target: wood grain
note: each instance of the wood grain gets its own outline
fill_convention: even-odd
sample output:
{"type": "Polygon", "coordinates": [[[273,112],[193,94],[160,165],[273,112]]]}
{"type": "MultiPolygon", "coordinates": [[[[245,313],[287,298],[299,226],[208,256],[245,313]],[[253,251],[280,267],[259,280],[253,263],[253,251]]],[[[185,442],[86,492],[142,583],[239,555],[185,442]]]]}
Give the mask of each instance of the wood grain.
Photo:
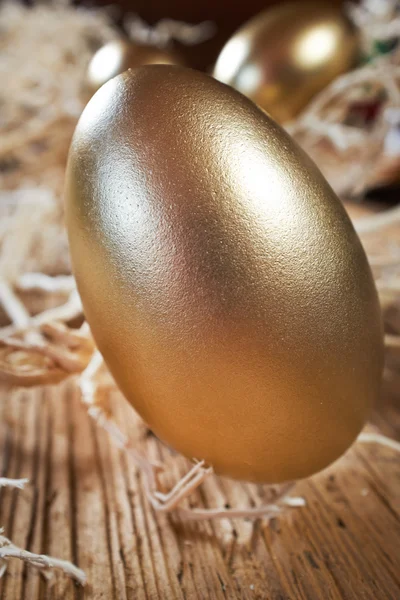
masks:
{"type": "MultiPolygon", "coordinates": [[[[88,417],[79,399],[74,381],[56,387],[25,391],[2,391],[0,440],[3,477],[30,477],[31,483],[24,491],[1,490],[0,521],[9,537],[17,544],[37,552],[49,553],[75,562],[87,572],[89,585],[83,590],[59,573],[49,585],[35,570],[15,560],[10,561],[7,573],[0,583],[1,600],[108,600],[199,599],[326,600],[330,599],[369,600],[399,599],[400,595],[400,457],[383,448],[358,444],[331,468],[309,480],[296,485],[293,493],[303,495],[308,503],[304,509],[291,509],[269,522],[243,520],[182,524],[174,517],[156,516],[146,502],[140,476],[125,454],[121,453],[88,417]]],[[[188,467],[186,461],[173,455],[152,436],[120,396],[116,393],[112,402],[118,419],[138,448],[168,464],[168,486],[188,467]]],[[[199,506],[214,506],[259,504],[268,500],[269,491],[265,488],[214,478],[206,482],[190,502],[199,506]]],[[[385,430],[393,435],[400,424],[397,409],[391,402],[392,427],[385,430]]],[[[385,411],[380,411],[381,426],[385,427],[385,411]]]]}

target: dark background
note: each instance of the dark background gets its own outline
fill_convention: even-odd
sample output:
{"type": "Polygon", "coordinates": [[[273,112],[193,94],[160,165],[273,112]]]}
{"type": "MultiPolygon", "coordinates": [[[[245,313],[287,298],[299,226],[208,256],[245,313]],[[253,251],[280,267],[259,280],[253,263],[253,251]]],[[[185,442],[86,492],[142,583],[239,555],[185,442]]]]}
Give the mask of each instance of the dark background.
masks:
{"type": "MultiPolygon", "coordinates": [[[[191,47],[183,47],[178,44],[176,46],[187,60],[190,66],[201,69],[208,69],[214,62],[220,50],[225,42],[236,29],[250,18],[269,6],[282,3],[276,0],[142,0],[98,0],[82,2],[89,6],[98,5],[106,6],[112,4],[118,5],[121,10],[120,18],[125,13],[136,13],[149,24],[153,24],[163,18],[169,18],[184,21],[190,23],[197,23],[210,20],[217,25],[217,33],[213,38],[201,44],[191,47]]],[[[326,4],[342,4],[342,0],[325,0],[326,4]]],[[[300,3],[305,0],[290,0],[300,3]]],[[[319,5],[324,0],[315,0],[319,5]]]]}

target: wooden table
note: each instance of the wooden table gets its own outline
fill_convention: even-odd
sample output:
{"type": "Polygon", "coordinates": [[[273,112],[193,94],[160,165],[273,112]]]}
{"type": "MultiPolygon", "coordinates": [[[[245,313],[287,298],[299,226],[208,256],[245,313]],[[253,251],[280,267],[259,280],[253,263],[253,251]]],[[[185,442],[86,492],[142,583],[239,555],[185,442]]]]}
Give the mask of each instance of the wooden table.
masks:
{"type": "MultiPolygon", "coordinates": [[[[89,585],[83,590],[58,573],[51,588],[36,571],[13,559],[0,586],[1,600],[154,599],[234,599],[293,600],[362,599],[379,600],[400,598],[400,457],[388,449],[358,444],[331,468],[305,482],[297,484],[292,493],[304,496],[307,502],[306,508],[291,509],[269,522],[231,521],[183,525],[171,517],[155,515],[144,497],[140,476],[124,454],[115,448],[105,433],[97,428],[87,415],[72,382],[53,388],[2,393],[0,406],[2,423],[0,439],[3,477],[30,477],[31,483],[24,491],[2,490],[0,501],[1,522],[14,543],[28,549],[72,560],[87,572],[89,585]]],[[[261,504],[264,500],[263,488],[214,479],[204,484],[193,500],[199,506],[261,504]]],[[[184,460],[170,455],[144,427],[121,398],[115,398],[119,422],[129,423],[127,431],[138,447],[153,457],[167,459],[174,477],[186,468],[184,460]]],[[[391,403],[382,407],[392,422],[392,434],[397,426],[400,431],[400,416],[391,403]]]]}

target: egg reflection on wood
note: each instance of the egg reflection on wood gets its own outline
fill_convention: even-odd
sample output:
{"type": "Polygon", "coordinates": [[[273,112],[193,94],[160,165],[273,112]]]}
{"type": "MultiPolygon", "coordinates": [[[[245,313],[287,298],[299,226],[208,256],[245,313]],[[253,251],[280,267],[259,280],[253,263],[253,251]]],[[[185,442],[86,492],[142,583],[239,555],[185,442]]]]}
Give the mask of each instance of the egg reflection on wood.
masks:
{"type": "Polygon", "coordinates": [[[329,465],[351,445],[365,422],[380,385],[383,349],[379,302],[365,252],[342,205],[311,160],[274,121],[240,93],[202,73],[183,68],[157,65],[138,68],[111,80],[96,93],[83,112],[73,139],[67,168],[66,215],[74,272],[86,315],[98,347],[124,395],[158,437],[189,458],[205,459],[220,474],[251,481],[277,482],[305,477],[329,465]]]}
{"type": "Polygon", "coordinates": [[[129,69],[148,64],[182,64],[181,58],[174,52],[148,45],[144,45],[126,40],[120,39],[109,42],[97,51],[93,57],[88,67],[87,80],[89,86],[94,92],[109,80],[129,69]]]}
{"type": "Polygon", "coordinates": [[[249,97],[280,122],[285,122],[295,117],[308,103],[315,94],[321,91],[336,77],[352,68],[357,60],[359,49],[358,37],[353,27],[337,8],[324,3],[306,2],[305,3],[281,4],[267,10],[246,24],[230,39],[222,50],[215,65],[214,75],[217,79],[234,87],[249,97]]]}

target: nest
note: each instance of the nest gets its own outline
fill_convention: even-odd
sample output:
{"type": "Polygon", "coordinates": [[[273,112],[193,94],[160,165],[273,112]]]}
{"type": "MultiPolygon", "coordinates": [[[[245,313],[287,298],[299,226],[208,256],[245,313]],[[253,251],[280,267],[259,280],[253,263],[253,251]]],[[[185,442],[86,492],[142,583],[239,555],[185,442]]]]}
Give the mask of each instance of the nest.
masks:
{"type": "MultiPolygon", "coordinates": [[[[82,308],[71,272],[63,218],[62,195],[64,172],[69,143],[78,118],[89,97],[86,87],[86,69],[94,51],[104,43],[118,36],[107,11],[89,11],[63,3],[41,4],[28,8],[13,2],[0,7],[0,74],[9,84],[0,91],[0,308],[0,380],[7,385],[29,386],[53,383],[75,376],[90,413],[128,453],[145,475],[147,496],[154,509],[161,511],[175,510],[183,520],[243,516],[272,516],[286,506],[296,507],[304,505],[304,499],[290,497],[288,488],[279,489],[273,504],[257,508],[207,511],[180,508],[178,504],[212,472],[200,460],[167,495],[158,491],[157,474],[162,467],[138,455],[112,419],[107,402],[108,390],[115,385],[106,370],[83,317],[82,308]]],[[[372,185],[392,180],[399,175],[400,155],[392,138],[400,123],[400,51],[394,47],[392,51],[373,57],[369,63],[333,82],[288,129],[315,160],[342,198],[362,194],[372,185]],[[361,103],[377,107],[374,121],[354,121],[352,109],[361,103]]],[[[374,274],[385,318],[386,344],[396,355],[400,346],[400,245],[387,234],[400,220],[400,209],[396,208],[384,213],[356,220],[355,225],[365,246],[374,274]]],[[[376,39],[389,40],[400,34],[397,2],[389,1],[376,3],[370,0],[352,10],[353,17],[362,32],[364,47],[369,53],[376,39]]],[[[19,557],[46,571],[50,565],[58,567],[82,583],[86,580],[83,573],[68,563],[26,553],[0,534],[0,573],[7,557],[19,557]]],[[[359,440],[365,442],[378,441],[398,450],[400,445],[374,433],[363,433],[359,440]]],[[[0,485],[23,486],[23,481],[1,480],[0,485]]],[[[143,27],[130,20],[131,29],[143,35],[143,27]]],[[[194,34],[180,25],[179,31],[193,41],[194,34]]]]}

